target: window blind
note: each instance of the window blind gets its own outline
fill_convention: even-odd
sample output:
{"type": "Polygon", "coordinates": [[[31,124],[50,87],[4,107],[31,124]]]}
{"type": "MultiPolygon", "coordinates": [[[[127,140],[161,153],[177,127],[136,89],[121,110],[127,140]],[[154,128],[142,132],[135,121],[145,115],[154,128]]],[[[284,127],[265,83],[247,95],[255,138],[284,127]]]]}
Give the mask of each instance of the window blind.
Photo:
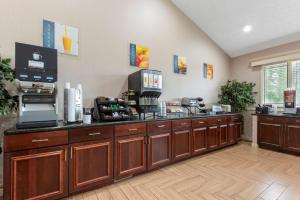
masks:
{"type": "Polygon", "coordinates": [[[269,104],[276,104],[283,105],[284,101],[284,90],[287,88],[288,84],[288,63],[286,62],[282,62],[284,63],[279,63],[265,66],[264,71],[264,103],[269,104]]]}
{"type": "Polygon", "coordinates": [[[292,71],[293,69],[292,74],[293,86],[296,90],[296,102],[297,106],[300,106],[300,60],[298,60],[293,62],[292,63],[292,71]]]}

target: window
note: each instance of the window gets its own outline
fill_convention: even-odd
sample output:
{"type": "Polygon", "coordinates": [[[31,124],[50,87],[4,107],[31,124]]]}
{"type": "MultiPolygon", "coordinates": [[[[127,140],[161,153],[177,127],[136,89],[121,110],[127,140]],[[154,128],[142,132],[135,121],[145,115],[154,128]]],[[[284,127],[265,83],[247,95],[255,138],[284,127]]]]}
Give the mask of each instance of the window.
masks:
{"type": "Polygon", "coordinates": [[[295,88],[297,92],[296,101],[297,106],[300,106],[300,60],[296,60],[294,61],[285,62],[268,65],[267,64],[264,68],[264,103],[267,104],[276,104],[280,106],[283,106],[284,102],[284,90],[287,88],[295,88]]]}
{"type": "Polygon", "coordinates": [[[278,104],[283,105],[284,100],[283,99],[284,90],[287,88],[288,84],[288,65],[285,61],[285,63],[280,63],[266,66],[264,69],[264,103],[267,104],[278,104]]]}
{"type": "Polygon", "coordinates": [[[292,87],[296,89],[296,100],[297,106],[300,106],[300,60],[292,62],[292,87]]]}

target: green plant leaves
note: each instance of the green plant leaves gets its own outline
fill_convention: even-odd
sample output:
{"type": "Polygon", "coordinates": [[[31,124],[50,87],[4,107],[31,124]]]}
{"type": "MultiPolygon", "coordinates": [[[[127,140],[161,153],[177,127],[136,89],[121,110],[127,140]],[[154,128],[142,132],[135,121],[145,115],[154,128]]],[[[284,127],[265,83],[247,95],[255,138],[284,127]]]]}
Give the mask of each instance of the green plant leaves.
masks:
{"type": "Polygon", "coordinates": [[[10,81],[10,82],[14,81],[15,77],[15,70],[11,68],[10,63],[11,63],[11,59],[7,58],[2,60],[0,56],[0,116],[4,116],[11,112],[12,110],[16,110],[17,106],[17,100],[18,100],[15,96],[11,96],[7,90],[5,89],[5,85],[4,81],[10,81]]]}
{"type": "Polygon", "coordinates": [[[246,110],[247,106],[251,105],[255,103],[255,98],[253,94],[253,88],[254,88],[256,84],[254,83],[243,82],[239,82],[235,80],[231,80],[233,81],[227,81],[226,85],[221,86],[221,92],[219,95],[220,100],[219,101],[220,104],[224,104],[231,105],[234,112],[241,112],[246,110]]]}

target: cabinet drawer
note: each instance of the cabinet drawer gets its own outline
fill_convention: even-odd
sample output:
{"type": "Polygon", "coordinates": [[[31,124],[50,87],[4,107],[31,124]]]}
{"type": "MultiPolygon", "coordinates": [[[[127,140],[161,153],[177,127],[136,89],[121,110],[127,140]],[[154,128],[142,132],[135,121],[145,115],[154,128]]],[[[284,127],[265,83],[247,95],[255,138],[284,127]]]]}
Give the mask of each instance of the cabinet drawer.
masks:
{"type": "Polygon", "coordinates": [[[290,124],[300,125],[300,118],[287,118],[287,123],[290,124]]]}
{"type": "Polygon", "coordinates": [[[240,115],[235,115],[233,116],[229,116],[228,119],[229,122],[242,122],[242,116],[240,115]]]}
{"type": "Polygon", "coordinates": [[[159,121],[155,122],[148,122],[147,125],[147,132],[150,133],[158,133],[171,131],[171,121],[159,121]]]}
{"type": "Polygon", "coordinates": [[[208,126],[209,125],[214,125],[227,123],[227,117],[225,116],[221,116],[223,117],[212,117],[207,119],[208,126]]]}
{"type": "Polygon", "coordinates": [[[115,126],[115,134],[117,137],[120,136],[124,136],[140,134],[145,134],[146,132],[146,124],[144,123],[133,123],[135,124],[118,125],[115,126]]]}
{"type": "Polygon", "coordinates": [[[190,129],[191,127],[191,120],[187,120],[189,119],[185,120],[176,120],[172,121],[172,127],[174,130],[177,129],[190,129]]]}
{"type": "Polygon", "coordinates": [[[5,136],[4,139],[4,151],[7,152],[22,150],[39,148],[44,147],[63,145],[68,144],[68,131],[66,130],[62,130],[60,131],[43,132],[31,133],[21,134],[17,135],[13,135],[5,136]]]}
{"type": "Polygon", "coordinates": [[[102,127],[95,127],[83,128],[73,129],[69,131],[69,139],[70,143],[95,140],[111,138],[113,137],[113,126],[104,126],[102,127]]]}
{"type": "Polygon", "coordinates": [[[258,116],[258,122],[271,123],[271,124],[274,123],[283,123],[285,122],[285,118],[283,117],[266,116],[258,116]]]}
{"type": "Polygon", "coordinates": [[[194,128],[203,127],[207,126],[207,118],[203,118],[199,119],[196,119],[192,120],[192,127],[194,128]]]}

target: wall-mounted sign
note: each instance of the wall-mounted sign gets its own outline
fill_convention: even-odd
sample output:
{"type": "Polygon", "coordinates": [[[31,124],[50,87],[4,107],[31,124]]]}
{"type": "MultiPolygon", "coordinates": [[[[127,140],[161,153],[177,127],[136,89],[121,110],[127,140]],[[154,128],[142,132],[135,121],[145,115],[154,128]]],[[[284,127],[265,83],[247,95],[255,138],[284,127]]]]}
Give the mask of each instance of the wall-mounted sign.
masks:
{"type": "Polygon", "coordinates": [[[181,57],[177,55],[174,55],[174,64],[173,62],[174,68],[174,73],[185,74],[187,73],[187,64],[186,57],[181,57]]]}
{"type": "Polygon", "coordinates": [[[204,63],[203,66],[203,75],[205,79],[212,80],[213,78],[213,65],[211,64],[204,63]]]}
{"type": "Polygon", "coordinates": [[[59,24],[59,23],[46,20],[43,20],[43,45],[44,47],[53,48],[57,49],[59,53],[62,53],[72,55],[78,55],[78,29],[70,26],[64,25],[59,24]]]}
{"type": "Polygon", "coordinates": [[[133,66],[139,67],[144,69],[148,69],[149,67],[149,48],[141,46],[141,45],[130,44],[130,65],[133,66]]]}

